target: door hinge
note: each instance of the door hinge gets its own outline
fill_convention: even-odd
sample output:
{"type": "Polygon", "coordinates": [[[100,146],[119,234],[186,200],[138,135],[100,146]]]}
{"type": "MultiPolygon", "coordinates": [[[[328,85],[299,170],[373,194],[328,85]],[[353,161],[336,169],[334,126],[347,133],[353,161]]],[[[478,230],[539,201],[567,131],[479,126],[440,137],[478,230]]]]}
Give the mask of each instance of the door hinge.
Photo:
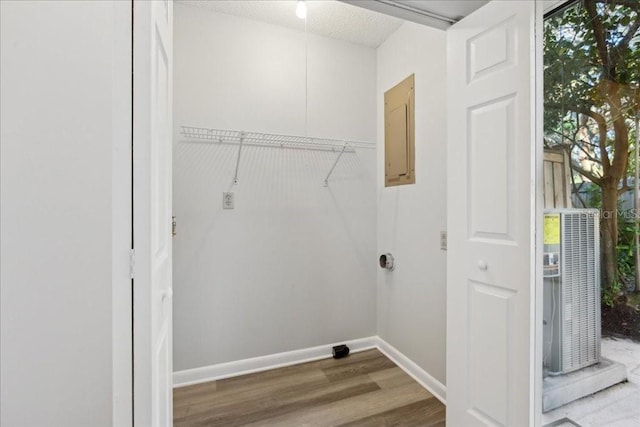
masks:
{"type": "Polygon", "coordinates": [[[172,237],[175,237],[177,233],[177,225],[176,216],[172,216],[172,221],[171,225],[172,233],[172,237]]]}
{"type": "Polygon", "coordinates": [[[130,251],[130,278],[132,279],[134,278],[135,262],[135,251],[136,250],[132,249],[130,251]]]}

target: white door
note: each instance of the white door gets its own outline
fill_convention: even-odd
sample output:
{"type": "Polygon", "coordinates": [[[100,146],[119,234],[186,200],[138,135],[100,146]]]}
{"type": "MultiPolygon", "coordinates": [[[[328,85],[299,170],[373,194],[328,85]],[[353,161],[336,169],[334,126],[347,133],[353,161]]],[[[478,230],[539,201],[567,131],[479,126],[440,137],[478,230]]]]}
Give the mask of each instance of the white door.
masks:
{"type": "Polygon", "coordinates": [[[533,421],[533,295],[535,208],[535,64],[535,6],[533,1],[493,1],[448,29],[448,140],[447,369],[447,424],[453,427],[483,425],[508,426],[528,426],[533,421]]]}
{"type": "Polygon", "coordinates": [[[134,86],[133,90],[134,118],[133,164],[134,188],[134,248],[135,254],[134,289],[134,422],[136,426],[164,427],[172,425],[172,263],[171,216],[172,196],[171,191],[172,79],[172,2],[165,0],[155,1],[134,0],[134,86]]]}

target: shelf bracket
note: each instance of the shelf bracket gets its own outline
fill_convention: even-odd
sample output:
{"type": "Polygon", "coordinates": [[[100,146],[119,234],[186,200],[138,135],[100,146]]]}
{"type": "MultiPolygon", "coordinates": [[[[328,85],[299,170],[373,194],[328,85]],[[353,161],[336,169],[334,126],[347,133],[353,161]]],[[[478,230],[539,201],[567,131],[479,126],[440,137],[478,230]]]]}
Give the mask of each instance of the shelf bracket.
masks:
{"type": "Polygon", "coordinates": [[[245,135],[244,131],[240,133],[239,144],[238,154],[237,157],[235,171],[233,182],[234,186],[238,184],[238,177],[239,167],[241,156],[245,135]]]}
{"type": "Polygon", "coordinates": [[[334,163],[327,175],[324,181],[324,186],[328,188],[328,180],[333,172],[338,163],[340,159],[344,153],[347,147],[348,143],[346,140],[341,150],[334,163]]]}

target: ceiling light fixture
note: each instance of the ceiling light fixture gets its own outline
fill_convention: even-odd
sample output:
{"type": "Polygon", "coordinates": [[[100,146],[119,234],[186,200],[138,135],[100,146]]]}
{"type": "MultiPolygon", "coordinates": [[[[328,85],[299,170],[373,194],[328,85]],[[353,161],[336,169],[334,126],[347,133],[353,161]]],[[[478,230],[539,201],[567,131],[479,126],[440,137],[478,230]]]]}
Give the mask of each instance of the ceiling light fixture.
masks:
{"type": "Polygon", "coordinates": [[[304,0],[298,0],[297,3],[296,12],[296,16],[301,19],[306,19],[307,15],[307,9],[306,4],[304,0]]]}

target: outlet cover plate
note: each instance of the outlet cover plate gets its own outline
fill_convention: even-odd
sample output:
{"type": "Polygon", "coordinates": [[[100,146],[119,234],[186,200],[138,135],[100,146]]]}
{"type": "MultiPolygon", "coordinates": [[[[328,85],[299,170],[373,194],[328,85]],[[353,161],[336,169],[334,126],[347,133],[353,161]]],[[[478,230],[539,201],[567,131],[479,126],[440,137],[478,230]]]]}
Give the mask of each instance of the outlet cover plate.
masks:
{"type": "Polygon", "coordinates": [[[234,193],[232,192],[223,192],[223,209],[234,209],[234,193]]]}

